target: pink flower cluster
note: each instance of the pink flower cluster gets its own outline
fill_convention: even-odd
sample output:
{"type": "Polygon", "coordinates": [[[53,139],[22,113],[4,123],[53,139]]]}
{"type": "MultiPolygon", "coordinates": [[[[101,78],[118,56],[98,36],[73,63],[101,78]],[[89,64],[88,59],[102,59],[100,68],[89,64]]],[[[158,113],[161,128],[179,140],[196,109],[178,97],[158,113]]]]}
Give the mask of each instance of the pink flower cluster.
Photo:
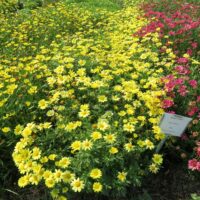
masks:
{"type": "Polygon", "coordinates": [[[193,171],[194,171],[196,170],[200,172],[200,144],[198,141],[198,144],[196,145],[198,145],[196,149],[195,148],[196,156],[198,158],[194,158],[188,161],[188,168],[192,170],[193,171]]]}
{"type": "MultiPolygon", "coordinates": [[[[198,51],[198,29],[200,26],[200,21],[199,12],[200,6],[189,3],[184,3],[180,1],[176,1],[162,0],[158,3],[144,4],[143,7],[146,17],[151,20],[149,24],[138,31],[135,35],[142,37],[149,33],[158,32],[163,43],[163,46],[170,46],[177,57],[176,63],[174,68],[174,72],[163,77],[162,80],[167,96],[163,101],[163,107],[166,111],[166,112],[182,114],[193,118],[193,124],[190,125],[190,130],[192,134],[187,136],[187,142],[193,145],[192,148],[197,145],[194,152],[195,158],[188,161],[188,169],[200,171],[200,141],[199,143],[200,136],[199,132],[200,128],[200,89],[197,78],[196,73],[200,73],[199,71],[195,72],[193,66],[188,57],[191,56],[196,56],[198,51]],[[190,56],[182,56],[182,55],[187,53],[190,56]],[[175,5],[176,9],[173,9],[175,5]]],[[[160,48],[160,53],[165,52],[165,48],[160,48]]]]}
{"type": "MultiPolygon", "coordinates": [[[[158,32],[158,29],[161,37],[167,35],[168,35],[170,39],[173,38],[173,45],[174,49],[177,53],[182,52],[181,48],[190,55],[197,52],[198,42],[193,40],[192,36],[194,31],[198,32],[198,28],[200,25],[200,19],[198,14],[200,7],[196,5],[188,3],[183,3],[176,1],[171,1],[169,6],[168,0],[162,0],[164,1],[159,1],[159,5],[155,3],[147,4],[143,4],[143,8],[145,11],[145,17],[149,18],[152,21],[146,26],[145,26],[136,33],[136,35],[143,36],[151,32],[158,32]],[[160,11],[157,11],[157,8],[162,5],[164,10],[160,11]],[[176,11],[171,7],[169,7],[172,5],[176,6],[176,11]]],[[[169,41],[170,40],[165,40],[167,46],[169,41]]]]}
{"type": "Polygon", "coordinates": [[[188,168],[192,170],[195,170],[200,171],[200,162],[196,159],[192,159],[188,161],[188,168]]]}
{"type": "Polygon", "coordinates": [[[165,89],[168,93],[168,95],[174,98],[175,96],[175,92],[177,95],[177,93],[181,96],[186,96],[192,89],[196,89],[198,85],[198,83],[196,80],[192,79],[191,80],[189,76],[191,72],[188,62],[188,59],[186,58],[180,58],[177,60],[177,64],[174,69],[177,73],[177,77],[176,77],[173,75],[172,74],[167,76],[162,79],[164,83],[164,87],[165,89]]]}
{"type": "MultiPolygon", "coordinates": [[[[153,21],[149,24],[141,29],[140,32],[140,33],[144,35],[147,33],[151,32],[155,32],[157,28],[160,28],[160,31],[161,35],[166,34],[173,36],[181,35],[193,29],[195,29],[199,26],[200,22],[199,20],[195,21],[187,14],[186,13],[182,13],[179,11],[177,11],[174,13],[169,17],[163,12],[159,12],[151,10],[149,10],[146,14],[145,16],[149,18],[153,18],[156,20],[154,21],[153,21]]],[[[198,47],[195,45],[198,43],[194,43],[194,48],[198,47]]]]}

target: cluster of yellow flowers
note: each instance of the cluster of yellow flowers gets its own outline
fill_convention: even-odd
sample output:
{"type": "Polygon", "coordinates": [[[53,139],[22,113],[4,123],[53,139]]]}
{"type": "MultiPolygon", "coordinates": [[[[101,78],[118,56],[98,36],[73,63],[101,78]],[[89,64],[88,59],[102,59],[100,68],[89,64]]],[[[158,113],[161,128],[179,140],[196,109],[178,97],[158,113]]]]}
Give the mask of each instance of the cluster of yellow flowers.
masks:
{"type": "Polygon", "coordinates": [[[0,109],[2,138],[14,133],[18,140],[13,153],[13,158],[16,165],[22,175],[18,183],[21,188],[31,184],[36,185],[42,182],[50,189],[53,199],[65,200],[68,193],[86,191],[102,192],[110,190],[118,190],[133,181],[133,176],[140,177],[148,170],[157,172],[162,161],[162,156],[156,153],[152,156],[155,145],[165,136],[160,130],[158,123],[163,112],[161,102],[165,94],[162,90],[160,79],[164,73],[172,68],[175,57],[170,49],[164,53],[158,51],[161,44],[157,33],[150,34],[141,40],[131,34],[147,23],[146,19],[138,18],[141,14],[140,10],[136,7],[128,7],[116,12],[99,11],[97,17],[90,12],[72,5],[68,6],[62,3],[58,3],[54,6],[50,6],[37,10],[31,11],[30,17],[24,18],[24,14],[16,13],[16,16],[9,18],[5,15],[0,21],[0,38],[5,46],[0,57],[0,109]],[[11,37],[7,40],[1,39],[11,37]]]}

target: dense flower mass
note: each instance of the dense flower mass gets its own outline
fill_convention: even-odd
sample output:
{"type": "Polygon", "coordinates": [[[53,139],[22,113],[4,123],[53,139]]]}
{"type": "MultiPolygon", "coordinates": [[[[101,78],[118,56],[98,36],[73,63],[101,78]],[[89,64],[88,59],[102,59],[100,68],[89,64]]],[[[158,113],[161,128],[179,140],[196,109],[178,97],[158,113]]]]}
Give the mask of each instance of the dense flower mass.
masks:
{"type": "Polygon", "coordinates": [[[84,190],[99,192],[104,192],[112,188],[119,190],[126,185],[133,175],[138,179],[149,170],[153,172],[152,164],[157,171],[162,161],[161,155],[154,155],[152,159],[142,156],[148,151],[153,150],[155,146],[164,136],[158,127],[158,123],[163,112],[162,103],[165,94],[162,90],[162,84],[160,80],[164,73],[172,68],[175,57],[170,48],[166,47],[170,53],[160,53],[158,48],[161,44],[158,35],[153,33],[141,40],[137,37],[133,38],[131,34],[147,23],[146,19],[136,20],[140,14],[137,7],[128,8],[114,13],[100,11],[96,18],[88,11],[71,6],[70,8],[62,3],[57,3],[55,7],[51,6],[35,11],[31,11],[31,17],[25,18],[17,13],[10,18],[3,17],[1,31],[2,38],[10,36],[10,40],[1,40],[7,49],[1,56],[1,126],[5,138],[8,133],[17,135],[18,140],[13,153],[13,158],[22,176],[19,180],[19,186],[23,187],[30,184],[38,185],[41,181],[49,188],[60,188],[58,194],[62,193],[61,188],[68,187],[69,191],[80,192],[84,190]],[[10,23],[11,19],[15,23],[10,23]]]}
{"type": "MultiPolygon", "coordinates": [[[[185,149],[197,147],[200,140],[199,127],[200,129],[200,111],[199,96],[200,92],[199,85],[200,75],[199,66],[200,64],[198,60],[199,56],[199,33],[200,19],[199,10],[200,6],[199,3],[187,3],[184,1],[173,1],[163,0],[158,3],[149,4],[144,2],[143,7],[145,11],[145,16],[149,18],[151,22],[139,30],[136,35],[142,37],[149,33],[158,32],[162,43],[169,47],[171,47],[173,52],[177,56],[173,72],[162,78],[164,84],[164,88],[168,97],[163,100],[163,107],[166,111],[188,116],[193,118],[193,122],[190,126],[188,132],[182,137],[185,141],[187,148],[182,145],[184,153],[180,155],[190,154],[185,149]]],[[[195,159],[189,160],[188,168],[193,170],[198,168],[193,167],[195,163],[199,163],[199,158],[194,149],[195,159]]],[[[162,47],[159,51],[166,51],[166,49],[162,47]]]]}
{"type": "MultiPolygon", "coordinates": [[[[198,84],[195,79],[185,79],[186,75],[191,73],[188,64],[192,59],[187,55],[178,58],[170,45],[163,43],[159,33],[160,29],[141,36],[134,35],[149,23],[148,19],[141,17],[143,13],[137,6],[127,7],[121,10],[114,12],[100,10],[95,14],[83,8],[58,2],[41,8],[24,12],[0,13],[0,40],[1,44],[0,67],[0,128],[1,132],[0,139],[16,142],[12,156],[21,176],[18,181],[19,186],[44,184],[50,190],[53,199],[65,199],[75,193],[86,192],[102,193],[106,195],[110,191],[116,194],[126,190],[126,186],[139,185],[142,177],[150,172],[157,173],[163,161],[163,156],[154,152],[159,141],[165,137],[158,125],[161,117],[165,109],[170,109],[175,105],[174,98],[175,88],[182,97],[188,94],[188,88],[196,89],[198,84]],[[170,75],[173,68],[177,71],[170,75]],[[178,78],[177,74],[184,75],[178,78]],[[183,84],[187,82],[187,87],[183,84]]],[[[191,104],[190,116],[199,111],[195,103],[191,104]]],[[[196,166],[194,160],[188,163],[192,170],[196,166]]],[[[200,101],[197,97],[198,104],[200,101]]]]}

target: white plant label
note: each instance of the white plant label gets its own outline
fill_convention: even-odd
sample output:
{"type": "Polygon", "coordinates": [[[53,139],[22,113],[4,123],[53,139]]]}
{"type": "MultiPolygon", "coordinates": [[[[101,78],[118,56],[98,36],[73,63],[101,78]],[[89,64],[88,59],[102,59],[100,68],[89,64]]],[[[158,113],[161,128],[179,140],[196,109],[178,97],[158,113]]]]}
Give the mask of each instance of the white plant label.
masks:
{"type": "Polygon", "coordinates": [[[179,115],[167,113],[165,113],[162,118],[159,125],[163,133],[167,134],[165,135],[170,135],[180,137],[182,135],[189,124],[191,122],[192,118],[190,118],[179,115]]]}

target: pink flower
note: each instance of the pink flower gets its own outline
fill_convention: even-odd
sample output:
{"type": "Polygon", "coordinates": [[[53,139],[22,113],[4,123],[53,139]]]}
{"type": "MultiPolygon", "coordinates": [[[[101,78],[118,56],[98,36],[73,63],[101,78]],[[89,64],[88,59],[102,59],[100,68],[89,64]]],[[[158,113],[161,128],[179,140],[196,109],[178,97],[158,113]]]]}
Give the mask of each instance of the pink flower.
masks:
{"type": "Polygon", "coordinates": [[[171,75],[167,75],[166,78],[170,80],[173,80],[175,78],[174,75],[170,74],[171,75]]]}
{"type": "Polygon", "coordinates": [[[200,102],[200,96],[197,96],[197,102],[200,102]]]}
{"type": "Polygon", "coordinates": [[[163,101],[163,108],[165,108],[165,109],[170,107],[174,105],[174,102],[172,100],[166,99],[164,100],[163,101]]]}
{"type": "Polygon", "coordinates": [[[176,25],[175,23],[170,23],[172,22],[168,23],[168,26],[173,29],[174,27],[175,29],[176,25]]]}
{"type": "Polygon", "coordinates": [[[189,112],[187,114],[190,116],[192,116],[197,113],[199,109],[197,108],[199,107],[195,107],[191,108],[189,112]]]}
{"type": "Polygon", "coordinates": [[[181,78],[177,78],[175,82],[177,85],[180,85],[184,83],[184,80],[181,78]]]}
{"type": "Polygon", "coordinates": [[[165,84],[165,88],[167,91],[168,92],[174,91],[173,90],[175,86],[175,83],[173,81],[169,81],[169,82],[165,84]]]}
{"type": "MultiPolygon", "coordinates": [[[[182,29],[178,29],[180,30],[176,31],[176,35],[180,35],[184,33],[184,30],[182,29]]],[[[180,63],[186,63],[186,60],[182,58],[181,57],[180,63]]]]}
{"type": "Polygon", "coordinates": [[[177,66],[176,65],[175,70],[180,74],[189,74],[189,70],[185,67],[181,65],[177,66]]]}
{"type": "Polygon", "coordinates": [[[189,54],[191,56],[193,52],[192,49],[188,48],[187,50],[187,54],[189,54]]]}
{"type": "Polygon", "coordinates": [[[173,31],[169,31],[169,35],[174,36],[175,34],[175,32],[173,31]]]}
{"type": "Polygon", "coordinates": [[[198,161],[195,159],[191,159],[193,160],[189,160],[188,163],[188,168],[194,171],[195,170],[197,169],[197,165],[198,161]]]}
{"type": "Polygon", "coordinates": [[[184,30],[188,31],[189,30],[193,28],[191,24],[187,24],[185,25],[184,26],[184,30]]]}
{"type": "Polygon", "coordinates": [[[195,50],[198,46],[198,43],[196,42],[192,42],[191,45],[195,50]]]}
{"type": "Polygon", "coordinates": [[[192,88],[196,88],[197,86],[197,81],[195,80],[190,80],[189,83],[192,87],[192,88]]]}
{"type": "Polygon", "coordinates": [[[181,58],[180,58],[176,61],[181,64],[182,62],[182,64],[186,64],[188,61],[188,59],[183,57],[181,58]]]}
{"type": "Polygon", "coordinates": [[[185,85],[181,85],[178,90],[179,94],[182,96],[186,96],[186,95],[188,92],[187,87],[185,85]]]}
{"type": "Polygon", "coordinates": [[[200,170],[200,162],[197,162],[196,170],[197,169],[199,172],[200,170]]]}
{"type": "Polygon", "coordinates": [[[200,147],[198,147],[196,151],[197,151],[197,156],[199,156],[200,158],[200,147]]]}
{"type": "Polygon", "coordinates": [[[182,72],[185,68],[181,65],[179,65],[175,67],[175,70],[178,72],[182,72]]]}

